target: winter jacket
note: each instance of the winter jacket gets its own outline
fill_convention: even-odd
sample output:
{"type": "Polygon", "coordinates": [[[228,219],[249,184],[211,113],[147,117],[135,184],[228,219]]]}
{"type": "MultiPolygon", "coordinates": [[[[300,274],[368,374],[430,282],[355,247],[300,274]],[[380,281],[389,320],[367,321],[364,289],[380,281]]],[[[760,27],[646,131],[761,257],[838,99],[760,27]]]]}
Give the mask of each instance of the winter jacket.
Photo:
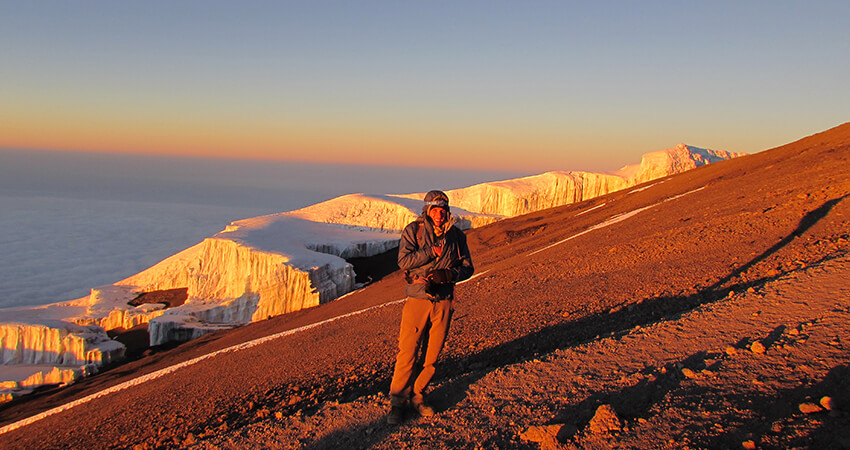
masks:
{"type": "Polygon", "coordinates": [[[440,238],[435,237],[433,224],[429,217],[424,216],[407,225],[403,231],[400,241],[398,260],[398,264],[401,269],[409,272],[409,283],[406,290],[406,296],[415,298],[433,300],[453,299],[454,289],[454,283],[468,279],[472,275],[474,270],[465,234],[452,225],[448,229],[440,238]],[[452,274],[452,282],[443,284],[437,284],[425,282],[428,272],[433,269],[449,269],[452,274]],[[437,257],[433,249],[436,239],[446,239],[441,256],[437,257]]]}

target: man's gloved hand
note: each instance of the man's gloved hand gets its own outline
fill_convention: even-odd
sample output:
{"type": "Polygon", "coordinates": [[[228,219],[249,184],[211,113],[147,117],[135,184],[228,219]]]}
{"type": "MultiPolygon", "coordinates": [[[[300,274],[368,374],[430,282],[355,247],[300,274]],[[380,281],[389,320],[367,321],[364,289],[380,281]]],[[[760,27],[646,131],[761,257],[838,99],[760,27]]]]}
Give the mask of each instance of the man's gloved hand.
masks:
{"type": "Polygon", "coordinates": [[[434,269],[429,271],[427,276],[428,280],[436,284],[442,284],[449,283],[453,281],[453,272],[448,269],[434,269]]]}

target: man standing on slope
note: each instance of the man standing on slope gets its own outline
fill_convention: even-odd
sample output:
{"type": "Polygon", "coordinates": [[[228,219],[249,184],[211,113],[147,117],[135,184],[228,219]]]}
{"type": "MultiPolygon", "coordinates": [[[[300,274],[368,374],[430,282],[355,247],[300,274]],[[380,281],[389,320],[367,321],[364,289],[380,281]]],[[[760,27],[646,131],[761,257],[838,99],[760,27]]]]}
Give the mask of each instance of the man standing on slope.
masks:
{"type": "Polygon", "coordinates": [[[450,214],[449,200],[445,193],[435,190],[427,193],[424,199],[423,213],[417,220],[407,225],[402,233],[397,264],[405,271],[407,300],[403,308],[399,338],[399,350],[390,389],[391,407],[387,420],[391,424],[401,423],[408,402],[421,416],[431,416],[435,411],[424,402],[423,393],[435,372],[434,365],[447,337],[453,309],[454,283],[470,278],[474,271],[465,235],[455,226],[450,214]],[[421,362],[421,366],[414,367],[416,362],[421,362]],[[417,353],[425,356],[417,358],[417,353]]]}

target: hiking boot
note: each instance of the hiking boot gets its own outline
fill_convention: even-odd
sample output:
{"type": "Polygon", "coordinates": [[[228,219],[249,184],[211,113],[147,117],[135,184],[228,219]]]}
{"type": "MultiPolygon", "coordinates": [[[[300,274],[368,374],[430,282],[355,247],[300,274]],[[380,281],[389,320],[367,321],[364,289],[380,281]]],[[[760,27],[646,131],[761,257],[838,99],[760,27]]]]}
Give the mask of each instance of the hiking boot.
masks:
{"type": "Polygon", "coordinates": [[[412,403],[413,407],[421,416],[425,417],[429,417],[435,415],[435,410],[422,401],[412,403]]]}
{"type": "Polygon", "coordinates": [[[387,423],[391,425],[396,425],[400,424],[403,420],[404,410],[401,406],[392,406],[387,417],[387,423]]]}

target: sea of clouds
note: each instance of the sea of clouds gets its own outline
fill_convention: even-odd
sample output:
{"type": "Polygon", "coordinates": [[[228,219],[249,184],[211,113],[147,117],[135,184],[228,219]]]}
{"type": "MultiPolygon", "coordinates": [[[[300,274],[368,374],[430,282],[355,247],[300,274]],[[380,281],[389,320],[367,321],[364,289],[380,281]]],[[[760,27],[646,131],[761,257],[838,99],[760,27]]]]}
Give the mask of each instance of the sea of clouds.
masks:
{"type": "Polygon", "coordinates": [[[519,177],[529,173],[386,167],[283,162],[188,158],[140,155],[0,149],[0,307],[29,306],[73,299],[87,295],[92,287],[113,283],[136,273],[220,231],[233,220],[296,209],[349,193],[406,193],[463,187],[482,182],[519,177]]]}

